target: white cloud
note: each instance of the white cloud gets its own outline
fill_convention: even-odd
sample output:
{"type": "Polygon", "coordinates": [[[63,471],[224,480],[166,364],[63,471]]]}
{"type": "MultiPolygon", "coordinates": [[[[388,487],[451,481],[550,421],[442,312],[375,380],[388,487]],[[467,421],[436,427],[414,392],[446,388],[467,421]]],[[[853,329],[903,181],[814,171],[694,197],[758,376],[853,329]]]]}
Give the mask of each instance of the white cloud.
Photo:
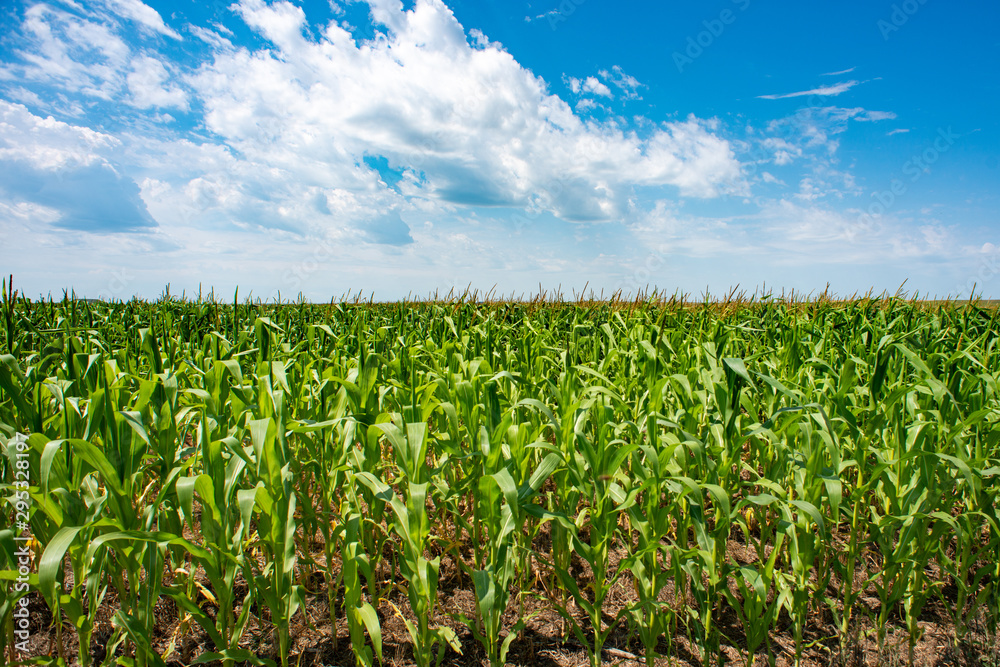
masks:
{"type": "Polygon", "coordinates": [[[6,225],[21,225],[24,232],[28,226],[46,225],[58,221],[61,216],[60,212],[54,208],[23,201],[15,202],[7,202],[0,200],[0,219],[4,220],[6,225]]]}
{"type": "MultiPolygon", "coordinates": [[[[636,245],[657,248],[669,257],[668,264],[690,257],[713,257],[720,269],[725,265],[741,266],[744,284],[758,284],[767,274],[757,275],[744,260],[749,258],[769,257],[767,264],[801,270],[813,267],[826,267],[828,280],[830,266],[897,266],[910,273],[916,260],[940,261],[960,259],[971,252],[959,244],[951,231],[931,221],[914,222],[889,216],[873,221],[858,210],[836,211],[814,201],[799,203],[786,199],[764,200],[758,214],[729,218],[685,215],[669,202],[658,202],[654,209],[640,215],[630,222],[629,229],[637,240],[636,245]]],[[[862,280],[871,272],[859,271],[862,280]]],[[[807,190],[813,185],[803,182],[802,187],[807,190]]]]}
{"type": "Polygon", "coordinates": [[[609,70],[603,70],[599,71],[599,75],[607,81],[621,90],[624,99],[631,100],[643,99],[637,94],[637,89],[643,85],[634,77],[625,73],[620,66],[616,65],[609,70]]]}
{"type": "Polygon", "coordinates": [[[803,149],[799,146],[794,145],[788,141],[779,137],[768,137],[762,141],[762,146],[773,154],[773,160],[776,165],[781,166],[789,164],[795,159],[803,155],[803,149]]]}
{"type": "Polygon", "coordinates": [[[595,77],[591,76],[584,80],[582,88],[583,92],[595,94],[610,98],[612,94],[609,88],[595,77]]]}
{"type": "Polygon", "coordinates": [[[802,206],[786,200],[778,200],[764,207],[760,215],[770,228],[767,243],[775,250],[772,254],[787,261],[797,261],[788,255],[794,251],[800,254],[798,261],[821,261],[828,263],[865,265],[887,262],[906,266],[914,260],[931,258],[956,260],[963,252],[951,231],[931,221],[915,221],[895,216],[884,216],[874,219],[855,209],[837,212],[816,204],[802,206]]]}
{"type": "Polygon", "coordinates": [[[802,157],[807,150],[818,149],[825,152],[827,157],[832,156],[840,145],[836,136],[846,131],[850,121],[875,122],[896,118],[896,114],[892,112],[866,110],[860,107],[849,108],[831,107],[810,107],[802,109],[790,116],[770,122],[767,127],[767,136],[761,140],[766,152],[772,154],[777,164],[788,164],[794,159],[802,157]]]}
{"type": "Polygon", "coordinates": [[[158,12],[139,0],[104,0],[104,4],[112,11],[123,18],[139,23],[146,29],[180,41],[182,37],[175,31],[167,26],[158,12]]]}
{"type": "Polygon", "coordinates": [[[891,120],[897,118],[897,114],[893,112],[875,111],[870,111],[858,108],[845,110],[853,115],[850,116],[855,120],[863,122],[876,122],[884,120],[891,120]]]}
{"type": "MultiPolygon", "coordinates": [[[[6,64],[6,70],[26,82],[37,82],[54,86],[68,93],[111,101],[118,100],[125,89],[131,93],[130,103],[141,108],[160,107],[188,108],[184,92],[176,85],[169,83],[170,74],[160,61],[148,55],[138,55],[122,36],[130,32],[120,19],[139,23],[144,30],[180,39],[176,32],[166,26],[157,12],[138,0],[105,0],[104,4],[112,15],[78,9],[75,14],[42,3],[27,8],[21,28],[24,47],[16,51],[21,61],[6,64]]],[[[50,99],[39,107],[68,113],[73,103],[57,103],[50,99]]],[[[214,34],[199,28],[203,37],[214,34]]]]}
{"type": "MultiPolygon", "coordinates": [[[[188,141],[147,141],[135,148],[140,168],[155,175],[141,181],[142,196],[154,218],[167,228],[180,229],[196,226],[221,232],[228,229],[290,235],[303,242],[311,236],[332,234],[343,240],[359,241],[379,239],[385,242],[393,228],[403,232],[394,220],[386,218],[387,212],[405,206],[405,200],[397,193],[378,184],[379,175],[362,164],[344,164],[338,169],[312,162],[278,166],[269,154],[236,156],[228,147],[188,141]]],[[[405,241],[405,234],[395,237],[405,241]]]]}
{"type": "Polygon", "coordinates": [[[31,105],[38,108],[43,108],[47,106],[47,102],[40,97],[37,93],[22,86],[17,86],[7,91],[7,95],[10,100],[17,101],[27,105],[31,105]]]}
{"type": "Polygon", "coordinates": [[[783,94],[771,94],[758,96],[759,99],[775,100],[807,96],[834,96],[839,95],[849,90],[860,83],[853,80],[809,90],[783,94]]]}
{"type": "Polygon", "coordinates": [[[847,69],[838,71],[825,73],[820,76],[838,76],[850,73],[856,70],[856,67],[852,67],[847,69]]]}
{"type": "Polygon", "coordinates": [[[620,66],[615,65],[609,70],[605,69],[599,70],[598,74],[600,78],[589,76],[582,79],[563,75],[563,81],[574,95],[591,94],[609,98],[613,98],[614,94],[607,84],[601,81],[601,79],[619,89],[622,99],[629,100],[641,99],[636,90],[643,85],[635,78],[625,73],[620,66]]]}
{"type": "Polygon", "coordinates": [[[127,65],[130,49],[122,39],[103,23],[88,20],[39,3],[26,10],[22,30],[32,48],[19,51],[24,63],[13,67],[24,79],[51,84],[71,92],[111,100],[122,85],[122,72],[127,65]]]}
{"type": "Polygon", "coordinates": [[[892,136],[896,134],[906,133],[910,132],[910,128],[897,128],[887,133],[887,136],[892,136]]]}
{"type": "Polygon", "coordinates": [[[217,50],[228,50],[234,48],[231,41],[217,32],[197,25],[189,24],[186,29],[194,36],[217,50]]]}
{"type": "MultiPolygon", "coordinates": [[[[291,182],[326,188],[356,188],[367,170],[358,168],[362,155],[385,156],[390,167],[403,175],[399,187],[408,197],[433,201],[442,206],[473,204],[521,207],[533,203],[571,220],[608,220],[625,214],[633,185],[676,186],[684,196],[710,197],[744,188],[738,163],[727,141],[718,137],[712,124],[696,119],[661,124],[643,139],[616,126],[581,120],[563,100],[548,93],[547,84],[522,67],[496,44],[470,44],[452,12],[440,0],[421,0],[407,13],[395,2],[372,2],[372,16],[391,31],[361,44],[336,24],[326,26],[318,42],[304,36],[305,15],[301,9],[285,2],[265,5],[258,0],[245,0],[237,10],[247,23],[273,44],[272,50],[222,52],[187,80],[204,104],[206,126],[275,180],[276,190],[291,182]]],[[[583,81],[570,79],[570,87],[610,96],[610,90],[593,76],[583,81]]]]}
{"type": "Polygon", "coordinates": [[[58,226],[67,229],[100,232],[148,228],[156,226],[139,196],[139,190],[134,181],[119,171],[108,156],[119,147],[120,140],[87,128],[74,126],[51,118],[42,118],[32,114],[23,106],[0,100],[0,198],[8,207],[26,205],[59,211],[58,226]]]}
{"type": "MultiPolygon", "coordinates": [[[[276,213],[277,202],[316,199],[311,190],[350,192],[359,203],[349,216],[350,225],[378,224],[392,211],[433,208],[445,212],[464,205],[535,206],[574,221],[612,220],[626,214],[636,186],[675,187],[682,196],[709,197],[746,190],[738,160],[713,123],[694,118],[648,126],[641,137],[614,121],[585,120],[499,45],[473,29],[468,35],[441,0],[420,0],[407,12],[397,0],[371,0],[371,19],[385,29],[362,43],[334,22],[309,31],[304,10],[290,3],[243,0],[236,13],[271,45],[263,49],[236,48],[217,31],[190,25],[188,31],[208,46],[210,59],[188,74],[153,51],[124,42],[122,16],[166,36],[172,32],[154,10],[134,0],[104,0],[117,16],[90,11],[83,17],[39,4],[27,10],[22,32],[29,37],[13,75],[57,87],[81,100],[91,97],[122,101],[150,114],[130,120],[138,127],[156,123],[157,137],[165,130],[165,109],[204,109],[203,122],[215,140],[233,149],[235,165],[211,165],[206,173],[176,168],[175,153],[191,152],[175,140],[151,141],[138,132],[127,140],[132,159],[149,162],[178,204],[196,177],[214,184],[237,172],[246,179],[227,213],[245,220],[253,208],[276,213]],[[391,188],[363,161],[366,156],[378,156],[398,177],[391,188]]],[[[613,97],[610,87],[594,76],[567,80],[573,91],[600,99],[613,97]]],[[[641,84],[616,66],[603,74],[627,97],[641,84]]],[[[287,215],[275,215],[278,223],[306,229],[316,217],[303,211],[297,222],[287,215]]],[[[62,102],[64,112],[79,104],[75,99],[62,102]]],[[[582,101],[576,111],[585,113],[595,107],[582,101]]]]}
{"type": "Polygon", "coordinates": [[[544,18],[549,18],[560,14],[560,9],[556,8],[544,13],[537,15],[533,17],[529,16],[524,17],[525,22],[530,23],[534,21],[540,20],[544,18]]]}
{"type": "MultiPolygon", "coordinates": [[[[660,199],[651,210],[639,213],[630,221],[629,228],[632,234],[640,240],[639,247],[649,248],[656,254],[672,254],[676,256],[705,258],[741,254],[749,241],[740,226],[731,225],[731,220],[681,214],[674,203],[660,199]]],[[[640,284],[626,285],[634,291],[644,286],[640,284]]]]}
{"type": "Polygon", "coordinates": [[[170,75],[161,61],[148,56],[140,56],[132,61],[131,66],[132,70],[127,77],[127,82],[131,95],[131,103],[140,108],[175,108],[186,111],[188,107],[187,94],[179,87],[168,83],[170,75]]]}
{"type": "Polygon", "coordinates": [[[77,12],[81,14],[86,14],[87,12],[84,6],[74,0],[56,0],[61,4],[72,9],[77,12]]]}
{"type": "MultiPolygon", "coordinates": [[[[184,59],[172,60],[174,32],[155,11],[138,2],[99,0],[81,5],[62,3],[27,5],[0,72],[7,101],[0,103],[0,243],[23,268],[57,264],[63,278],[40,273],[36,285],[87,275],[88,295],[154,295],[180,272],[223,288],[280,289],[286,299],[302,288],[319,300],[359,284],[391,297],[444,285],[486,282],[532,291],[540,277],[578,286],[632,272],[631,283],[693,286],[760,283],[797,284],[838,275],[873,281],[872,265],[906,275],[981,258],[982,238],[964,251],[931,209],[912,213],[901,205],[872,225],[862,221],[862,210],[833,210],[837,198],[865,194],[838,158],[839,142],[851,123],[895,119],[894,112],[816,105],[746,134],[746,142],[727,141],[720,122],[695,118],[660,123],[615,115],[608,100],[636,100],[643,84],[616,66],[551,87],[481,32],[463,29],[442,1],[369,2],[376,32],[343,25],[309,25],[309,4],[245,0],[235,13],[261,38],[239,39],[223,25],[185,26],[184,59]],[[703,197],[735,194],[745,202],[741,216],[692,215],[677,195],[703,197]],[[784,200],[750,199],[739,158],[759,168],[752,180],[763,192],[783,192],[784,200]],[[652,260],[651,248],[669,247],[671,261],[652,260]],[[114,104],[113,124],[105,113],[114,104]]],[[[839,94],[858,84],[847,82],[771,98],[839,94]]]]}
{"type": "Polygon", "coordinates": [[[820,198],[824,195],[823,191],[818,188],[814,180],[809,177],[805,177],[800,182],[799,192],[795,196],[795,197],[803,200],[810,201],[820,198]]]}
{"type": "Polygon", "coordinates": [[[0,100],[0,160],[18,161],[27,164],[36,169],[48,171],[89,166],[102,161],[102,153],[119,145],[120,141],[114,137],[88,128],[75,126],[56,120],[51,117],[43,118],[33,115],[25,106],[0,100]]]}

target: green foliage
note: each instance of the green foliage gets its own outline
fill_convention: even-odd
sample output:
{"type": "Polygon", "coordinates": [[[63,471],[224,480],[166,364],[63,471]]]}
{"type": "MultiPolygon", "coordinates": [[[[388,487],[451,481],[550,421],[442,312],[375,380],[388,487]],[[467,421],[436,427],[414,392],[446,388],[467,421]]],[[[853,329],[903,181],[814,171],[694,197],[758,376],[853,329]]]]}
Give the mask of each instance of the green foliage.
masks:
{"type": "MultiPolygon", "coordinates": [[[[88,646],[97,611],[109,590],[119,599],[108,655],[122,664],[161,665],[172,657],[153,650],[154,607],[162,595],[175,600],[184,629],[198,623],[215,647],[191,661],[288,665],[294,658],[290,628],[314,595],[327,597],[331,624],[344,617],[358,665],[382,662],[382,617],[396,612],[405,620],[417,664],[424,667],[461,648],[438,594],[443,555],[456,564],[459,583],[475,594],[476,618],[452,617],[468,626],[493,666],[500,666],[525,623],[524,598],[540,587],[595,666],[616,623],[627,622],[652,663],[664,643],[685,632],[706,664],[720,660],[725,637],[717,622],[728,607],[740,621],[748,666],[787,625],[801,661],[811,617],[828,609],[843,643],[853,632],[862,594],[879,599],[873,620],[880,643],[896,617],[903,619],[912,656],[926,604],[940,596],[953,621],[956,642],[984,619],[995,634],[1000,611],[1000,481],[1000,357],[995,312],[977,307],[864,300],[842,303],[745,303],[691,308],[679,303],[453,303],[296,305],[178,301],[100,303],[27,301],[5,279],[0,302],[0,495],[0,651],[10,648],[11,612],[24,591],[17,589],[17,512],[27,508],[38,561],[28,583],[88,646]],[[246,629],[266,608],[273,632],[270,653],[245,648],[246,629]],[[631,604],[609,614],[609,592],[622,583],[635,592],[631,604]],[[393,611],[396,589],[409,601],[393,611]],[[552,547],[536,547],[546,530],[552,547]]],[[[64,658],[62,624],[56,624],[58,659],[64,658]]]]}

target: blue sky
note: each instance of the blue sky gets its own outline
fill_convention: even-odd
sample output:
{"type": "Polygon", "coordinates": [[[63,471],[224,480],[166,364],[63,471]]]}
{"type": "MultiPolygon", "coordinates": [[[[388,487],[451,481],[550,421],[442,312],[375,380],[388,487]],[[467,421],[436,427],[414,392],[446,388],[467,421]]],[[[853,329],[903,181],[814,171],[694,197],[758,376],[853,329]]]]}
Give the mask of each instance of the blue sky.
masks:
{"type": "Polygon", "coordinates": [[[804,3],[725,0],[701,3],[610,3],[597,0],[441,0],[340,2],[74,0],[18,1],[0,6],[0,268],[30,295],[63,292],[103,298],[156,297],[169,282],[173,293],[207,291],[325,300],[352,291],[390,299],[470,287],[517,295],[553,288],[633,293],[642,289],[721,294],[731,289],[850,293],[903,289],[930,296],[981,294],[1000,298],[1000,158],[998,4],[957,1],[804,3]]]}

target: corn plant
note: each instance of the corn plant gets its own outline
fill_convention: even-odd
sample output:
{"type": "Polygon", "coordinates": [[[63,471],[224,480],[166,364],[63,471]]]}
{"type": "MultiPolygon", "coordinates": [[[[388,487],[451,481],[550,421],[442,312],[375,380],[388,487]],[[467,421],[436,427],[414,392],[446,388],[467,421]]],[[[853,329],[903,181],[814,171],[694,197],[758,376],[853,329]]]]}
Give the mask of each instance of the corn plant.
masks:
{"type": "Polygon", "coordinates": [[[402,497],[368,472],[357,473],[356,478],[391,506],[394,516],[393,528],[401,541],[402,550],[400,561],[402,574],[407,582],[407,593],[416,622],[402,617],[413,642],[414,658],[419,667],[426,667],[432,663],[440,664],[449,646],[460,653],[461,647],[453,630],[447,626],[431,627],[431,616],[436,606],[440,558],[426,559],[425,552],[429,546],[430,526],[427,504],[428,474],[426,460],[428,443],[426,423],[405,423],[405,430],[397,423],[377,424],[391,443],[401,478],[399,483],[403,488],[402,497]],[[437,646],[436,660],[433,654],[437,646]]]}
{"type": "Polygon", "coordinates": [[[367,632],[376,656],[382,662],[382,641],[380,624],[374,607],[364,599],[361,577],[362,574],[371,590],[374,579],[370,559],[362,549],[361,529],[364,519],[360,513],[352,512],[344,516],[343,535],[340,541],[343,571],[344,597],[344,607],[348,622],[352,648],[358,664],[367,667],[373,665],[372,649],[367,646],[364,633],[367,632]]]}
{"type": "Polygon", "coordinates": [[[241,445],[232,438],[222,441],[207,441],[202,461],[207,472],[194,477],[182,477],[177,482],[177,497],[194,531],[194,497],[196,493],[201,506],[199,529],[203,539],[203,552],[193,559],[193,564],[202,568],[211,585],[211,594],[217,607],[214,619],[191,599],[189,590],[179,586],[166,589],[179,608],[189,614],[209,634],[216,646],[216,652],[204,654],[202,660],[222,660],[225,665],[231,665],[236,660],[260,663],[253,655],[238,646],[249,620],[251,601],[250,590],[239,600],[234,595],[234,581],[238,573],[249,574],[251,569],[245,559],[243,545],[249,530],[256,497],[255,490],[237,488],[247,462],[234,452],[241,445]],[[230,456],[227,462],[223,455],[225,449],[230,456]]]}
{"type": "Polygon", "coordinates": [[[502,446],[491,444],[487,431],[482,427],[480,442],[484,473],[479,479],[476,502],[479,509],[477,522],[481,527],[487,551],[482,568],[474,570],[472,577],[476,595],[478,621],[472,630],[485,649],[492,667],[503,665],[511,643],[525,626],[525,618],[519,618],[509,630],[506,638],[501,639],[502,619],[508,607],[511,586],[517,578],[516,535],[522,531],[528,517],[526,507],[538,490],[559,464],[561,457],[555,453],[549,453],[533,473],[525,486],[518,489],[502,455],[502,446]]]}
{"type": "MultiPolygon", "coordinates": [[[[108,494],[100,492],[93,475],[78,463],[72,471],[66,469],[65,460],[60,455],[72,445],[64,441],[54,440],[45,444],[40,457],[41,476],[39,490],[34,499],[49,525],[59,529],[46,540],[47,546],[39,565],[39,589],[52,609],[62,610],[75,628],[79,638],[81,666],[86,667],[90,664],[90,647],[95,619],[108,586],[102,574],[105,554],[100,551],[93,560],[87,558],[88,545],[98,536],[114,526],[100,517],[108,494]],[[68,552],[73,576],[73,588],[67,593],[62,592],[57,575],[68,552]]],[[[35,522],[37,533],[44,535],[46,531],[39,520],[35,522]]]]}
{"type": "MultiPolygon", "coordinates": [[[[289,657],[290,621],[304,600],[302,587],[295,583],[294,569],[297,557],[295,547],[296,520],[295,515],[296,503],[291,466],[283,449],[274,418],[251,420],[248,425],[259,468],[256,474],[258,479],[254,492],[254,518],[257,524],[257,534],[265,555],[263,567],[251,559],[252,582],[257,598],[269,608],[274,629],[272,646],[283,666],[287,667],[289,657]]],[[[282,401],[280,391],[268,391],[275,403],[275,412],[280,414],[282,401]]]]}
{"type": "MultiPolygon", "coordinates": [[[[668,380],[664,379],[654,382],[650,389],[649,409],[644,426],[646,441],[635,453],[631,468],[636,480],[639,500],[628,509],[629,526],[636,536],[635,544],[628,540],[631,549],[626,564],[630,569],[637,598],[635,603],[627,612],[634,628],[644,646],[647,665],[655,664],[657,644],[662,636],[671,637],[676,629],[676,615],[671,607],[660,599],[660,594],[670,579],[670,570],[664,565],[678,558],[672,544],[665,542],[673,529],[672,520],[679,512],[677,495],[670,493],[668,484],[674,457],[681,448],[675,436],[660,437],[660,410],[662,403],[662,390],[668,380]]],[[[630,435],[637,441],[643,436],[637,428],[630,435]]]]}
{"type": "Polygon", "coordinates": [[[585,613],[590,626],[591,640],[587,640],[584,628],[565,606],[556,609],[568,622],[578,641],[586,647],[593,667],[600,665],[603,645],[616,624],[604,625],[604,603],[610,589],[627,570],[620,565],[612,571],[609,559],[610,549],[619,532],[619,517],[635,503],[638,489],[632,488],[622,470],[623,465],[638,447],[638,443],[629,444],[614,435],[613,409],[598,399],[590,399],[577,421],[574,441],[579,449],[566,465],[570,482],[587,502],[589,512],[570,525],[570,537],[574,551],[590,566],[592,574],[588,595],[578,584],[575,578],[567,569],[556,567],[556,574],[575,602],[585,613]],[[580,530],[588,528],[589,540],[582,539],[580,530]]]}
{"type": "Polygon", "coordinates": [[[660,294],[634,300],[482,302],[473,294],[433,303],[271,303],[177,298],[113,303],[24,298],[7,279],[0,298],[0,442],[27,439],[29,488],[13,485],[23,459],[0,457],[0,548],[0,622],[17,599],[9,552],[14,511],[30,496],[30,528],[40,547],[39,575],[28,584],[67,625],[54,624],[52,660],[67,659],[64,643],[76,634],[86,664],[95,621],[113,591],[119,601],[106,654],[125,665],[158,665],[174,656],[156,651],[156,600],[168,595],[179,608],[177,638],[198,623],[212,644],[203,655],[181,655],[182,662],[271,663],[244,644],[256,611],[271,612],[273,661],[295,662],[290,628],[307,599],[326,596],[331,627],[346,620],[356,662],[368,666],[383,658],[380,613],[405,591],[407,630],[419,665],[439,662],[458,637],[432,620],[451,611],[436,587],[445,554],[457,565],[455,585],[475,595],[476,617],[449,616],[467,627],[495,666],[516,646],[530,596],[562,616],[562,635],[575,637],[595,664],[614,625],[627,621],[651,663],[683,634],[706,664],[721,658],[720,613],[736,613],[748,664],[774,648],[776,633],[791,637],[800,662],[819,613],[831,612],[843,650],[856,630],[859,600],[875,591],[875,639],[881,649],[892,626],[906,630],[911,659],[921,639],[919,619],[930,599],[941,599],[957,646],[981,630],[994,634],[1000,614],[1000,515],[1000,348],[997,310],[978,304],[937,304],[865,298],[844,302],[739,298],[694,304],[660,294]],[[632,592],[619,617],[607,618],[609,588],[625,578],[632,592]]]}

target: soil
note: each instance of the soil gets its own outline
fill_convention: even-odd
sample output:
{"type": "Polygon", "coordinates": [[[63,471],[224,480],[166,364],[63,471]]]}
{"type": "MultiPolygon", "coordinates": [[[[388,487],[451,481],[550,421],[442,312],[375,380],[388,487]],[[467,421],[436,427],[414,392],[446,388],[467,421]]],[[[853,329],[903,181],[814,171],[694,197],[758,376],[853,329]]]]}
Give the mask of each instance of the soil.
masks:
{"type": "MultiPolygon", "coordinates": [[[[900,614],[891,616],[884,646],[877,646],[873,621],[880,605],[874,589],[864,591],[856,608],[851,636],[841,645],[829,608],[819,604],[806,629],[802,665],[908,665],[908,634],[900,614]]],[[[512,643],[506,664],[514,666],[585,667],[589,664],[587,652],[576,640],[562,617],[556,612],[547,592],[552,573],[533,559],[532,587],[520,596],[512,595],[504,625],[511,627],[516,621],[517,610],[523,606],[528,625],[512,643]]],[[[342,608],[342,591],[335,596],[335,619],[332,623],[325,582],[322,544],[309,541],[315,552],[300,560],[309,592],[306,605],[292,618],[290,664],[299,667],[348,667],[355,664],[342,608]]],[[[957,642],[948,613],[954,602],[955,587],[944,587],[939,597],[926,605],[919,622],[923,635],[914,647],[913,664],[922,666],[965,665],[1000,665],[1000,645],[995,635],[988,635],[982,618],[957,642]]],[[[441,556],[439,602],[432,624],[452,626],[461,642],[462,654],[448,650],[442,664],[471,667],[488,666],[487,656],[461,618],[475,618],[475,599],[470,579],[456,564],[455,557],[469,558],[470,553],[435,553],[441,556]]],[[[206,633],[194,623],[183,624],[175,604],[164,595],[155,606],[156,624],[152,645],[170,667],[180,667],[214,648],[206,633]]],[[[36,592],[29,598],[30,634],[28,657],[64,656],[67,665],[78,665],[78,638],[67,620],[61,626],[61,650],[52,614],[36,592]]],[[[402,579],[376,608],[382,627],[384,664],[401,667],[415,664],[402,614],[412,617],[402,579]]],[[[623,621],[614,628],[605,645],[603,665],[645,666],[643,645],[623,621]]],[[[721,659],[724,664],[747,665],[745,642],[736,613],[720,600],[714,618],[722,634],[721,659]]],[[[113,616],[118,606],[114,590],[110,588],[100,608],[90,651],[95,665],[107,660],[108,649],[125,656],[123,644],[108,646],[114,633],[113,616]]],[[[681,622],[672,637],[660,639],[658,665],[700,665],[699,651],[681,622]]],[[[783,611],[771,636],[770,652],[759,652],[753,665],[793,665],[795,656],[791,624],[783,611]]],[[[271,626],[265,609],[253,609],[241,646],[262,657],[275,659],[271,626]]],[[[612,589],[605,603],[605,621],[609,623],[636,598],[626,575],[612,589]]],[[[756,553],[734,535],[728,547],[731,562],[744,563],[756,561],[756,553]]],[[[583,588],[590,576],[590,568],[575,555],[570,569],[583,588]]],[[[669,583],[660,597],[678,610],[683,606],[669,583]]],[[[547,523],[534,540],[542,554],[551,542],[547,523]]],[[[214,613],[214,604],[203,594],[199,594],[198,605],[214,613]]],[[[570,602],[569,609],[587,627],[582,612],[570,602]]],[[[234,587],[239,595],[246,592],[246,583],[239,578],[234,587]]],[[[625,553],[611,553],[613,568],[625,553]]],[[[210,582],[202,576],[195,578],[208,590],[210,582]]],[[[836,593],[834,580],[828,593],[836,593]]],[[[391,575],[384,567],[379,576],[391,575]]],[[[67,566],[67,583],[73,577],[67,566]]]]}

